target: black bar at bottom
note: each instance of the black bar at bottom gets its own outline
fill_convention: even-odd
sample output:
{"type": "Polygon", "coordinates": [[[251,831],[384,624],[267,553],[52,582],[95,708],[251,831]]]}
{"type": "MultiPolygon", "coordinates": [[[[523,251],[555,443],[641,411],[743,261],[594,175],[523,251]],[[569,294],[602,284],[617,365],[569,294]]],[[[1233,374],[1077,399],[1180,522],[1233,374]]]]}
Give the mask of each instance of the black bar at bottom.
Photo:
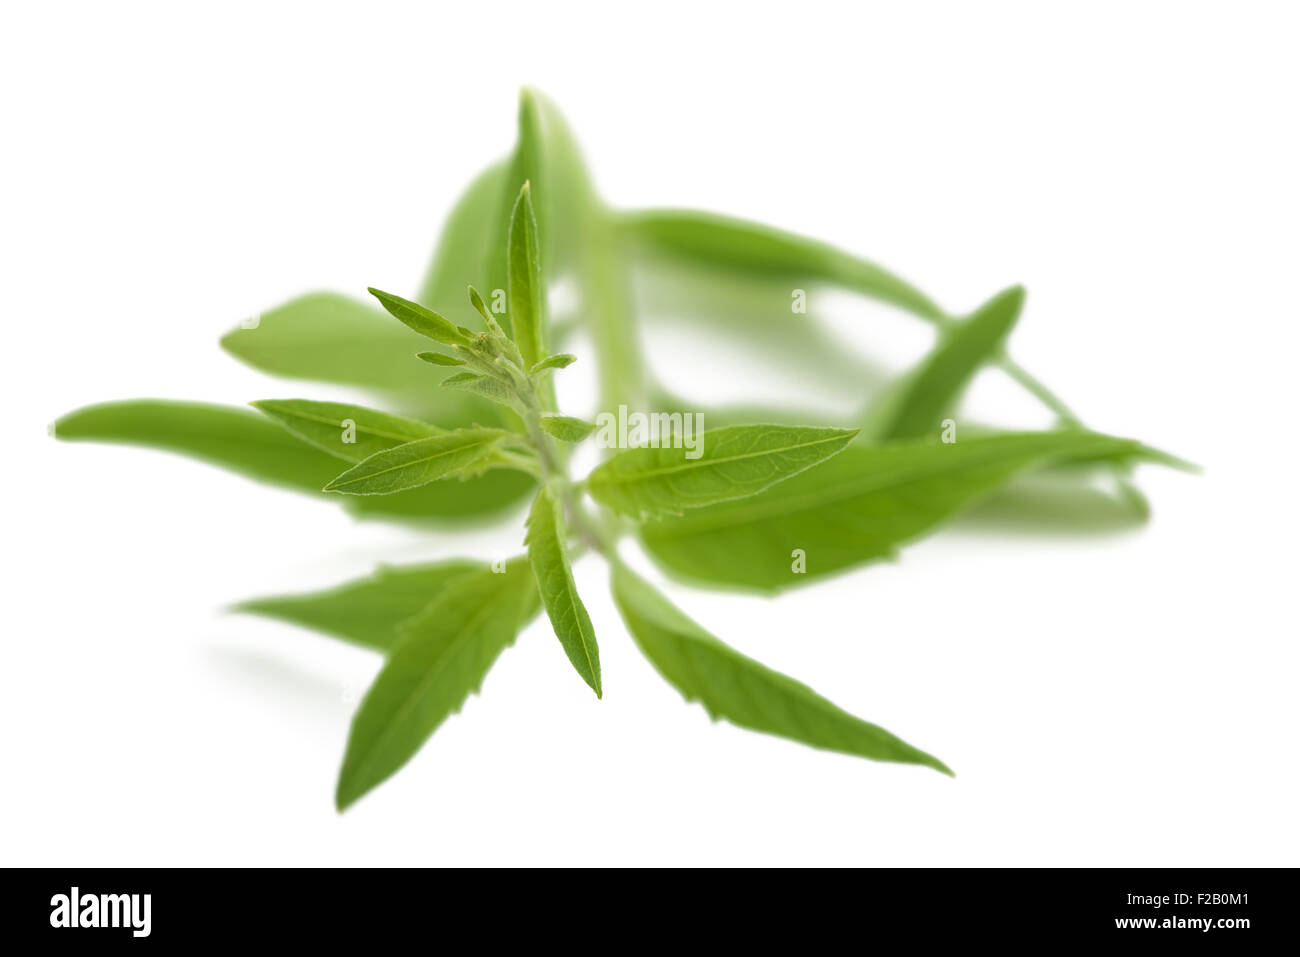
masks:
{"type": "Polygon", "coordinates": [[[332,946],[420,942],[432,949],[494,947],[510,942],[571,944],[587,949],[656,946],[731,945],[754,937],[775,947],[790,934],[802,949],[829,947],[844,934],[852,947],[875,947],[900,938],[928,946],[938,941],[969,942],[1192,944],[1239,950],[1297,939],[1296,870],[1160,870],[1071,869],[636,871],[518,871],[197,869],[12,869],[4,872],[5,892],[0,898],[0,939],[133,948],[167,944],[317,943],[332,946]]]}

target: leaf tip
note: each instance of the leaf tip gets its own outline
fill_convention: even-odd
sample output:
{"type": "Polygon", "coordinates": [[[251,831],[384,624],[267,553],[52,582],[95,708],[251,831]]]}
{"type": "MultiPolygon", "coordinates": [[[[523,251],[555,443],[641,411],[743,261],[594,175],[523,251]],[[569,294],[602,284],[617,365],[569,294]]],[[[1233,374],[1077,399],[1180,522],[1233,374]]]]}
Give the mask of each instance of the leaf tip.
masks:
{"type": "Polygon", "coordinates": [[[1163,458],[1161,459],[1162,463],[1173,469],[1192,475],[1200,476],[1205,474],[1206,470],[1205,466],[1200,464],[1171,454],[1165,453],[1163,458]]]}
{"type": "Polygon", "coordinates": [[[360,795],[352,792],[344,778],[340,777],[339,781],[336,788],[334,798],[335,809],[337,813],[342,814],[357,800],[360,795]]]}
{"type": "Polygon", "coordinates": [[[974,318],[984,315],[1000,315],[1005,322],[1014,323],[1018,318],[1023,310],[1027,294],[1026,288],[1021,284],[1015,284],[998,292],[974,311],[969,318],[974,318]]]}

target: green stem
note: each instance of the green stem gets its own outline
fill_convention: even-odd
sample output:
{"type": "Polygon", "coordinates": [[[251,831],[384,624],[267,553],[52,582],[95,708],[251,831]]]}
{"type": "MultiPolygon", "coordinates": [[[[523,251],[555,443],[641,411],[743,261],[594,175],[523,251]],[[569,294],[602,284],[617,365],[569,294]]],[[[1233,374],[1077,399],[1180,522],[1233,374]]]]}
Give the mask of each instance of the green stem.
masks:
{"type": "Polygon", "coordinates": [[[1077,427],[1082,425],[1081,420],[1067,405],[1038,379],[1004,353],[997,361],[998,365],[1015,381],[1029,392],[1066,424],[1077,427]]]}
{"type": "MultiPolygon", "coordinates": [[[[1029,392],[1058,417],[1062,423],[1075,428],[1084,428],[1083,422],[1066,404],[1040,381],[1017,363],[1004,352],[997,361],[998,365],[1015,381],[1029,392]]],[[[1149,502],[1132,479],[1132,465],[1113,464],[1109,467],[1114,473],[1120,495],[1136,513],[1145,519],[1150,513],[1149,502]]]]}
{"type": "Polygon", "coordinates": [[[503,449],[495,452],[494,459],[507,467],[522,471],[532,475],[540,480],[543,476],[538,462],[530,455],[503,449]]]}
{"type": "Polygon", "coordinates": [[[583,304],[588,311],[597,348],[600,402],[605,409],[615,409],[621,401],[635,406],[645,400],[644,368],[638,343],[628,255],[621,235],[615,228],[607,210],[596,208],[591,210],[589,219],[590,241],[584,264],[587,301],[583,304]]]}
{"type": "Polygon", "coordinates": [[[587,546],[610,558],[615,554],[615,540],[608,530],[594,519],[582,505],[580,487],[570,480],[565,462],[553,438],[541,426],[542,404],[536,386],[526,378],[516,385],[521,405],[521,415],[529,442],[533,447],[542,481],[552,487],[560,499],[569,526],[587,546]]]}

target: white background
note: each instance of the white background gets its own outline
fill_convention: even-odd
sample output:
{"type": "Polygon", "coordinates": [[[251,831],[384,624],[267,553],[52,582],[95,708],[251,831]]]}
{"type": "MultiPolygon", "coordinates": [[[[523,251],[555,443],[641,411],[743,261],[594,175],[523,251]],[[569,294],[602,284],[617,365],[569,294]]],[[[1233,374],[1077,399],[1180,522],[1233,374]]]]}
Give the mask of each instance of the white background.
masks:
{"type": "MultiPolygon", "coordinates": [[[[1300,40],[1296,8],[1269,4],[799,4],[791,5],[322,5],[7,5],[0,28],[5,498],[0,738],[0,864],[526,864],[1297,865],[1296,393],[1300,40]],[[661,682],[625,636],[594,557],[576,570],[601,641],[606,698],[596,702],[539,621],[502,657],[483,687],[402,773],[340,818],[331,797],[351,712],[379,659],[312,633],[219,611],[241,597],[334,584],[376,564],[516,548],[517,524],[485,536],[434,536],[352,521],[328,505],[156,452],[51,441],[46,424],[72,407],[109,398],[164,396],[232,402],[324,390],[269,381],[221,353],[215,339],[241,318],[311,289],[415,291],[440,220],[470,175],[510,147],[519,84],[547,91],[578,131],[602,193],[617,205],[683,204],[742,214],[831,240],[892,267],[958,312],[1014,281],[1030,289],[1013,352],[1101,429],[1138,437],[1206,465],[1201,478],[1148,468],[1140,475],[1156,509],[1149,526],[1119,536],[996,539],[949,531],[909,549],[902,559],[771,600],[667,587],[684,610],[729,642],[948,761],[958,776],[831,755],[711,722],[661,682]]],[[[715,351],[702,357],[714,386],[763,391],[715,351]]],[[[656,368],[700,365],[701,355],[669,345],[652,350],[656,368]]],[[[1016,393],[985,376],[983,402],[1003,404],[1016,393]]],[[[850,302],[846,336],[877,314],[850,302]]]]}

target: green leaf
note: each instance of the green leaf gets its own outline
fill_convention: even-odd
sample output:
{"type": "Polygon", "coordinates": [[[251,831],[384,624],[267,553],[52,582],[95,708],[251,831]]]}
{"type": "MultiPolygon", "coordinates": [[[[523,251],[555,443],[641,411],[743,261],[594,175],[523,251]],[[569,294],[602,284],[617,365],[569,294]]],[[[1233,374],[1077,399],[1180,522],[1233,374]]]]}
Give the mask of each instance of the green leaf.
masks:
{"type": "Polygon", "coordinates": [[[544,371],[563,369],[575,362],[577,357],[571,354],[563,353],[548,356],[535,364],[529,370],[529,375],[536,375],[544,371]]]}
{"type": "MultiPolygon", "coordinates": [[[[537,486],[533,477],[494,455],[485,460],[484,468],[507,467],[498,470],[472,473],[455,482],[439,482],[390,495],[340,496],[330,493],[322,494],[337,501],[342,499],[347,510],[361,518],[374,517],[413,523],[436,523],[441,526],[479,521],[483,517],[496,515],[517,504],[537,486]]],[[[316,488],[319,495],[326,479],[316,488]]]]}
{"type": "Polygon", "coordinates": [[[876,362],[852,355],[832,332],[822,290],[847,290],[907,311],[937,325],[948,321],[945,312],[919,289],[875,264],[822,243],[763,225],[707,213],[682,210],[650,210],[619,214],[617,222],[634,276],[639,314],[645,325],[673,325],[690,336],[705,331],[726,339],[728,349],[753,362],[768,363],[777,357],[792,383],[824,391],[828,395],[847,393],[866,396],[887,383],[893,372],[876,362]]]}
{"type": "Polygon", "coordinates": [[[442,366],[455,366],[466,365],[465,360],[446,355],[446,354],[435,352],[422,352],[417,354],[417,358],[435,365],[442,366]]]}
{"type": "MultiPolygon", "coordinates": [[[[841,452],[858,432],[854,430],[766,425],[749,425],[710,430],[695,436],[695,448],[634,448],[619,453],[592,471],[586,482],[591,495],[606,506],[636,517],[675,513],[755,494],[841,452]]],[[[681,445],[689,444],[683,435],[681,445]]]]}
{"type": "Polygon", "coordinates": [[[918,289],[874,263],[846,253],[824,243],[760,224],[704,212],[666,209],[624,213],[619,221],[620,229],[634,239],[682,258],[747,275],[766,277],[782,277],[789,286],[818,281],[847,288],[932,321],[943,321],[945,313],[918,289]]]}
{"type": "Polygon", "coordinates": [[[355,495],[385,495],[425,485],[438,480],[470,472],[492,453],[507,434],[501,430],[473,427],[440,434],[399,445],[372,455],[330,481],[323,490],[355,495]]]}
{"type": "Polygon", "coordinates": [[[595,342],[598,365],[600,404],[607,409],[625,403],[635,408],[645,403],[647,373],[641,352],[636,324],[636,305],[627,251],[622,238],[611,225],[605,212],[599,209],[591,211],[583,234],[586,238],[588,255],[582,262],[579,277],[580,299],[584,309],[579,315],[586,323],[595,342]]]}
{"type": "Polygon", "coordinates": [[[598,698],[602,696],[599,653],[590,618],[577,592],[567,554],[565,524],[561,511],[550,490],[544,486],[539,492],[528,517],[526,541],[529,559],[537,581],[542,603],[564,650],[577,672],[595,692],[598,698]]]}
{"type": "Polygon", "coordinates": [[[278,422],[299,438],[336,457],[357,463],[379,451],[417,439],[441,433],[441,429],[422,422],[351,404],[298,399],[254,401],[251,405],[278,422]]]}
{"type": "Polygon", "coordinates": [[[313,293],[293,300],[258,317],[255,325],[236,328],[223,337],[220,344],[231,354],[255,368],[279,376],[345,384],[388,391],[413,391],[427,388],[427,380],[409,360],[410,353],[425,341],[405,328],[393,324],[380,309],[348,297],[331,293],[313,293]]]}
{"type": "Polygon", "coordinates": [[[653,557],[669,570],[690,580],[771,591],[799,585],[865,562],[892,557],[898,548],[925,533],[942,521],[981,500],[1022,471],[1053,463],[1088,461],[1175,461],[1132,440],[1081,431],[1016,433],[958,440],[954,445],[928,440],[894,443],[875,447],[854,445],[828,463],[744,501],[725,503],[641,527],[643,542],[653,557]],[[795,572],[796,549],[803,553],[804,571],[795,572]]]}
{"type": "Polygon", "coordinates": [[[447,345],[464,345],[472,340],[456,325],[426,307],[398,296],[373,288],[367,289],[381,304],[392,315],[414,331],[426,337],[447,345]]]}
{"type": "Polygon", "coordinates": [[[483,319],[488,330],[495,335],[505,338],[506,334],[500,323],[492,313],[478,292],[473,285],[468,285],[468,293],[471,304],[483,319]]]}
{"type": "MultiPolygon", "coordinates": [[[[1127,482],[1114,482],[1114,472],[1130,468],[1120,463],[1099,468],[1052,466],[1015,478],[1010,486],[977,503],[960,520],[965,528],[1033,535],[1106,534],[1141,525],[1150,515],[1144,499],[1127,482]]],[[[825,413],[809,408],[739,404],[714,407],[698,405],[676,394],[659,389],[650,399],[651,408],[694,408],[716,427],[758,421],[787,421],[812,420],[825,413]]],[[[960,431],[963,437],[1005,434],[1005,430],[988,427],[963,418],[960,431]]],[[[860,443],[870,431],[866,426],[856,442],[860,443]]]]}
{"type": "Polygon", "coordinates": [[[335,458],[301,441],[280,426],[248,408],[218,406],[203,403],[145,399],[105,403],[81,408],[65,415],[54,424],[53,433],[59,439],[75,441],[97,441],[130,444],[174,451],[234,470],[246,476],[274,485],[319,492],[321,482],[339,469],[335,458]]]}
{"type": "Polygon", "coordinates": [[[545,312],[545,295],[541,266],[537,220],[532,206],[530,184],[526,181],[520,190],[512,212],[508,236],[507,308],[512,321],[513,337],[528,369],[546,357],[545,312]]]}
{"type": "Polygon", "coordinates": [[[546,415],[541,417],[541,425],[548,433],[566,442],[581,442],[595,430],[595,425],[577,418],[559,415],[546,415]]]}
{"type": "MultiPolygon", "coordinates": [[[[454,322],[471,327],[478,325],[475,310],[465,301],[466,282],[490,282],[494,273],[504,273],[504,245],[497,247],[493,243],[509,210],[504,206],[506,187],[506,163],[498,162],[482,172],[463,193],[449,215],[441,233],[435,253],[417,298],[454,322]]],[[[490,287],[504,289],[504,278],[490,287]]]]}
{"type": "Polygon", "coordinates": [[[925,765],[951,776],[951,770],[936,758],[913,747],[882,728],[852,716],[798,681],[772,670],[730,648],[685,615],[655,589],[618,562],[612,571],[615,601],[637,645],[664,678],[684,695],[687,701],[699,701],[714,720],[724,718],[741,727],[786,738],[819,748],[877,760],[925,765]]]}
{"type": "Polygon", "coordinates": [[[477,394],[506,407],[514,409],[517,405],[517,399],[513,391],[502,382],[492,377],[470,372],[462,372],[450,376],[443,380],[441,385],[448,388],[464,390],[477,394]]]}
{"type": "Polygon", "coordinates": [[[1100,536],[1133,529],[1148,521],[1149,513],[1144,500],[1134,501],[1126,485],[1119,482],[1105,466],[1085,464],[1047,467],[1019,474],[952,520],[952,526],[977,532],[1023,537],[1100,536]]]}
{"type": "Polygon", "coordinates": [[[350,641],[356,644],[385,652],[395,645],[398,625],[415,616],[439,596],[448,585],[472,573],[487,569],[482,562],[453,560],[430,564],[403,566],[380,566],[373,575],[316,592],[264,597],[245,601],[232,607],[232,611],[259,615],[287,622],[350,641]]]}
{"type": "MultiPolygon", "coordinates": [[[[500,231],[494,245],[501,250],[508,249],[509,212],[523,183],[528,182],[538,227],[539,257],[544,279],[552,283],[563,276],[577,281],[571,308],[559,315],[551,315],[551,321],[580,320],[588,326],[598,348],[601,404],[610,409],[624,401],[637,406],[643,401],[642,370],[637,342],[631,284],[621,235],[613,227],[590,182],[581,154],[561,114],[547,98],[527,88],[521,93],[518,140],[506,174],[500,231]]],[[[505,272],[494,286],[505,288],[505,272]]]]}
{"type": "Polygon", "coordinates": [[[877,434],[884,440],[912,438],[939,433],[943,415],[951,410],[975,374],[984,364],[997,356],[1020,315],[1024,300],[1024,288],[1016,286],[999,293],[967,319],[945,329],[938,344],[907,379],[902,389],[892,397],[891,413],[877,434]]]}
{"type": "MultiPolygon", "coordinates": [[[[650,310],[713,324],[729,319],[739,343],[765,339],[769,352],[778,351],[786,364],[798,356],[824,382],[851,383],[879,377],[879,372],[851,359],[811,323],[799,323],[797,334],[791,334],[788,297],[781,308],[773,309],[797,287],[823,285],[845,289],[895,306],[944,328],[952,318],[917,288],[873,263],[825,244],[760,224],[690,210],[649,210],[621,214],[616,221],[637,273],[637,290],[651,295],[650,310]]],[[[1063,426],[1082,429],[1082,424],[1051,391],[1003,353],[994,360],[1012,378],[1059,416],[1063,426]]],[[[1137,504],[1142,494],[1127,483],[1124,492],[1137,504]]]]}
{"type": "MultiPolygon", "coordinates": [[[[503,253],[509,248],[508,233],[519,191],[525,182],[530,183],[531,201],[537,221],[539,246],[538,257],[549,279],[580,270],[591,245],[587,226],[598,204],[579,149],[567,124],[552,102],[535,90],[523,89],[520,95],[516,146],[511,157],[501,200],[499,225],[495,247],[503,253]]],[[[505,270],[493,287],[507,288],[505,270]]],[[[584,302],[577,307],[582,311],[591,304],[584,302]]]]}
{"type": "Polygon", "coordinates": [[[381,497],[346,497],[322,494],[322,486],[338,473],[338,459],[311,445],[252,409],[191,402],[145,399],[106,403],[87,407],[69,413],[54,423],[53,434],[61,440],[103,442],[153,448],[185,455],[260,481],[333,501],[362,516],[413,522],[468,520],[496,512],[517,501],[535,485],[526,476],[511,472],[492,472],[463,482],[447,483],[381,497]]]}
{"type": "Polygon", "coordinates": [[[470,693],[478,690],[486,673],[499,655],[514,640],[536,590],[531,574],[522,559],[507,563],[504,572],[479,571],[451,582],[431,604],[401,627],[401,635],[354,717],[336,791],[336,804],[341,811],[401,768],[449,715],[457,712],[470,693]]]}
{"type": "Polygon", "coordinates": [[[764,225],[704,212],[685,210],[646,210],[619,214],[616,221],[636,280],[637,306],[645,324],[673,324],[694,335],[702,328],[726,336],[731,349],[749,353],[755,361],[768,362],[774,357],[809,385],[832,393],[848,391],[864,396],[870,387],[884,385],[890,370],[845,351],[826,323],[825,307],[817,294],[824,289],[847,290],[896,307],[939,325],[948,320],[944,311],[916,287],[874,263],[822,243],[764,225]],[[799,293],[798,309],[791,297],[799,293]]]}

